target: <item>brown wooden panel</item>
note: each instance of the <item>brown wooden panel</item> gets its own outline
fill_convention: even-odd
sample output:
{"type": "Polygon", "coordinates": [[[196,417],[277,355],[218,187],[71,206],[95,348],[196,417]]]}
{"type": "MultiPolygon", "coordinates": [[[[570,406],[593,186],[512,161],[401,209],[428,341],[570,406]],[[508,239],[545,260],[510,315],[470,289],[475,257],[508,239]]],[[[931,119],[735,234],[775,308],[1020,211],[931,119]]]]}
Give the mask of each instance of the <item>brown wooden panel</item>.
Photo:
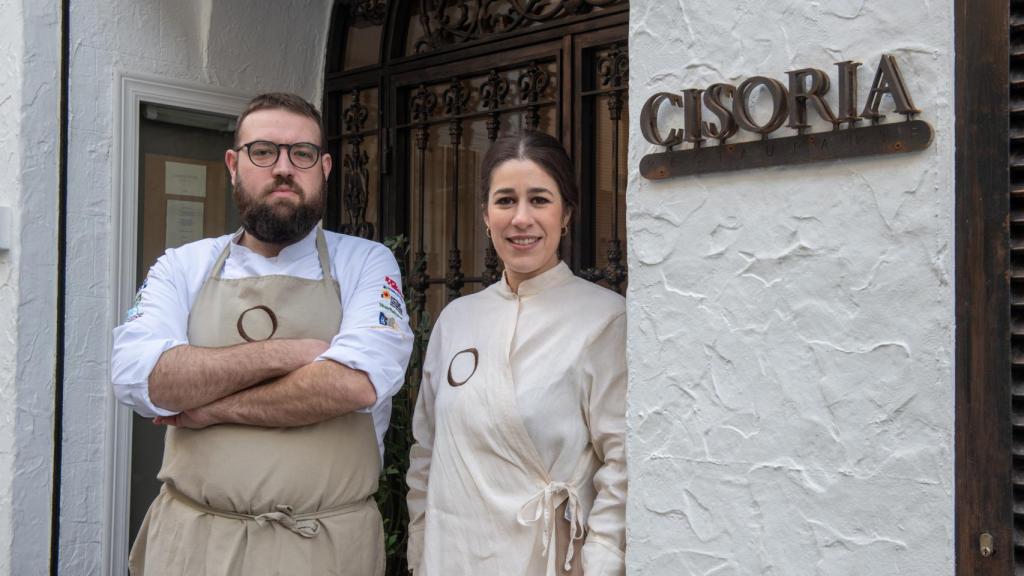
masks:
{"type": "Polygon", "coordinates": [[[1001,0],[955,0],[956,97],[956,321],[956,515],[955,548],[958,576],[1008,576],[1014,573],[1011,465],[1008,216],[1009,179],[1008,114],[1008,3],[1001,0]],[[987,532],[993,536],[994,553],[987,557],[980,552],[979,536],[987,532]]]}
{"type": "Polygon", "coordinates": [[[227,233],[226,224],[226,196],[228,178],[226,168],[222,162],[153,154],[146,154],[144,160],[144,187],[142,236],[142,258],[140,272],[144,273],[168,247],[165,243],[166,234],[167,200],[174,200],[186,202],[197,202],[203,205],[203,237],[214,237],[227,233]],[[204,167],[206,172],[205,195],[201,197],[175,195],[165,189],[165,178],[167,162],[172,162],[204,167]]]}

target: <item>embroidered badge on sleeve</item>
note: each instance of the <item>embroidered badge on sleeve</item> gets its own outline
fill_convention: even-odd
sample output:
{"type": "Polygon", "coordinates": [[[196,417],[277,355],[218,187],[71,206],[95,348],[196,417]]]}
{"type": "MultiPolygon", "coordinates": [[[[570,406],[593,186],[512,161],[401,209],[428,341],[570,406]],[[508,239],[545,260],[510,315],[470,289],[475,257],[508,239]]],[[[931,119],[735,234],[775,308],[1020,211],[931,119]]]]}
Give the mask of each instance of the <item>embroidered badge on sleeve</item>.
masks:
{"type": "Polygon", "coordinates": [[[397,321],[393,317],[387,316],[384,312],[380,312],[379,317],[379,324],[384,327],[390,328],[397,331],[398,329],[397,321]]]}
{"type": "Polygon", "coordinates": [[[132,305],[127,312],[125,318],[124,322],[127,323],[137,319],[144,315],[141,306],[143,299],[143,292],[148,283],[148,276],[143,282],[136,294],[132,305]]]}
{"type": "Polygon", "coordinates": [[[405,307],[402,294],[399,286],[397,282],[388,276],[385,276],[379,299],[379,312],[378,323],[383,326],[398,330],[398,321],[405,319],[405,307]]]}

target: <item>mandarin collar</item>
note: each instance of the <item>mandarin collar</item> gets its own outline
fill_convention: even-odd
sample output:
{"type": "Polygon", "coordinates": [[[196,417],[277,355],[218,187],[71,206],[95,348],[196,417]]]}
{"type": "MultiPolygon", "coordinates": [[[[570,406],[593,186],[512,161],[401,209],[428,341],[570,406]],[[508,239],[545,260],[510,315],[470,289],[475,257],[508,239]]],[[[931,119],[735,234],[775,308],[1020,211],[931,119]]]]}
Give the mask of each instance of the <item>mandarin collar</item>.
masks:
{"type": "Polygon", "coordinates": [[[502,295],[508,298],[523,297],[538,294],[550,288],[564,284],[574,277],[573,272],[564,261],[560,261],[555,266],[539,275],[521,282],[519,286],[518,294],[513,292],[507,282],[504,271],[501,280],[495,284],[502,295]]]}
{"type": "Polygon", "coordinates": [[[294,261],[306,255],[311,250],[316,251],[316,236],[319,229],[317,224],[307,235],[300,240],[283,248],[276,257],[267,258],[238,243],[244,230],[240,229],[231,239],[230,248],[232,254],[251,255],[266,259],[272,262],[287,262],[294,261]]]}

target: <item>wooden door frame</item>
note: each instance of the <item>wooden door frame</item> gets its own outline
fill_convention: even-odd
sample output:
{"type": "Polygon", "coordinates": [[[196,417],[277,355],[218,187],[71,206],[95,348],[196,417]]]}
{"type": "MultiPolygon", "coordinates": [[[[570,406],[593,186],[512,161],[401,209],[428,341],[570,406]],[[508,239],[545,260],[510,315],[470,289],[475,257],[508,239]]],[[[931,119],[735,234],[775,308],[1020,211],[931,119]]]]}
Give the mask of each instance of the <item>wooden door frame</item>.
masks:
{"type": "Polygon", "coordinates": [[[1009,287],[1009,3],[1005,0],[955,0],[955,9],[955,269],[956,273],[955,418],[955,527],[954,544],[957,576],[1010,576],[1014,571],[1010,390],[1009,287]],[[978,543],[981,532],[993,534],[994,555],[982,557],[978,543]]]}

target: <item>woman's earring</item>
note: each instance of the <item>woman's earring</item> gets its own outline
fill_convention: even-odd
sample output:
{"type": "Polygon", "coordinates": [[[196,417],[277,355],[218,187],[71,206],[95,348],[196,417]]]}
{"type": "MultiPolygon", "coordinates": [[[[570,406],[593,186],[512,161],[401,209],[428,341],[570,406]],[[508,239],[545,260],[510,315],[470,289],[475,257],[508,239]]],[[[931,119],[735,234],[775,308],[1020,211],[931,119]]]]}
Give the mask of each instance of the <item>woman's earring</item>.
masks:
{"type": "Polygon", "coordinates": [[[568,232],[568,226],[564,224],[561,230],[561,236],[563,237],[567,236],[568,232]]]}
{"type": "Polygon", "coordinates": [[[492,238],[492,236],[491,231],[489,227],[485,227],[485,234],[488,239],[492,238]]]}

